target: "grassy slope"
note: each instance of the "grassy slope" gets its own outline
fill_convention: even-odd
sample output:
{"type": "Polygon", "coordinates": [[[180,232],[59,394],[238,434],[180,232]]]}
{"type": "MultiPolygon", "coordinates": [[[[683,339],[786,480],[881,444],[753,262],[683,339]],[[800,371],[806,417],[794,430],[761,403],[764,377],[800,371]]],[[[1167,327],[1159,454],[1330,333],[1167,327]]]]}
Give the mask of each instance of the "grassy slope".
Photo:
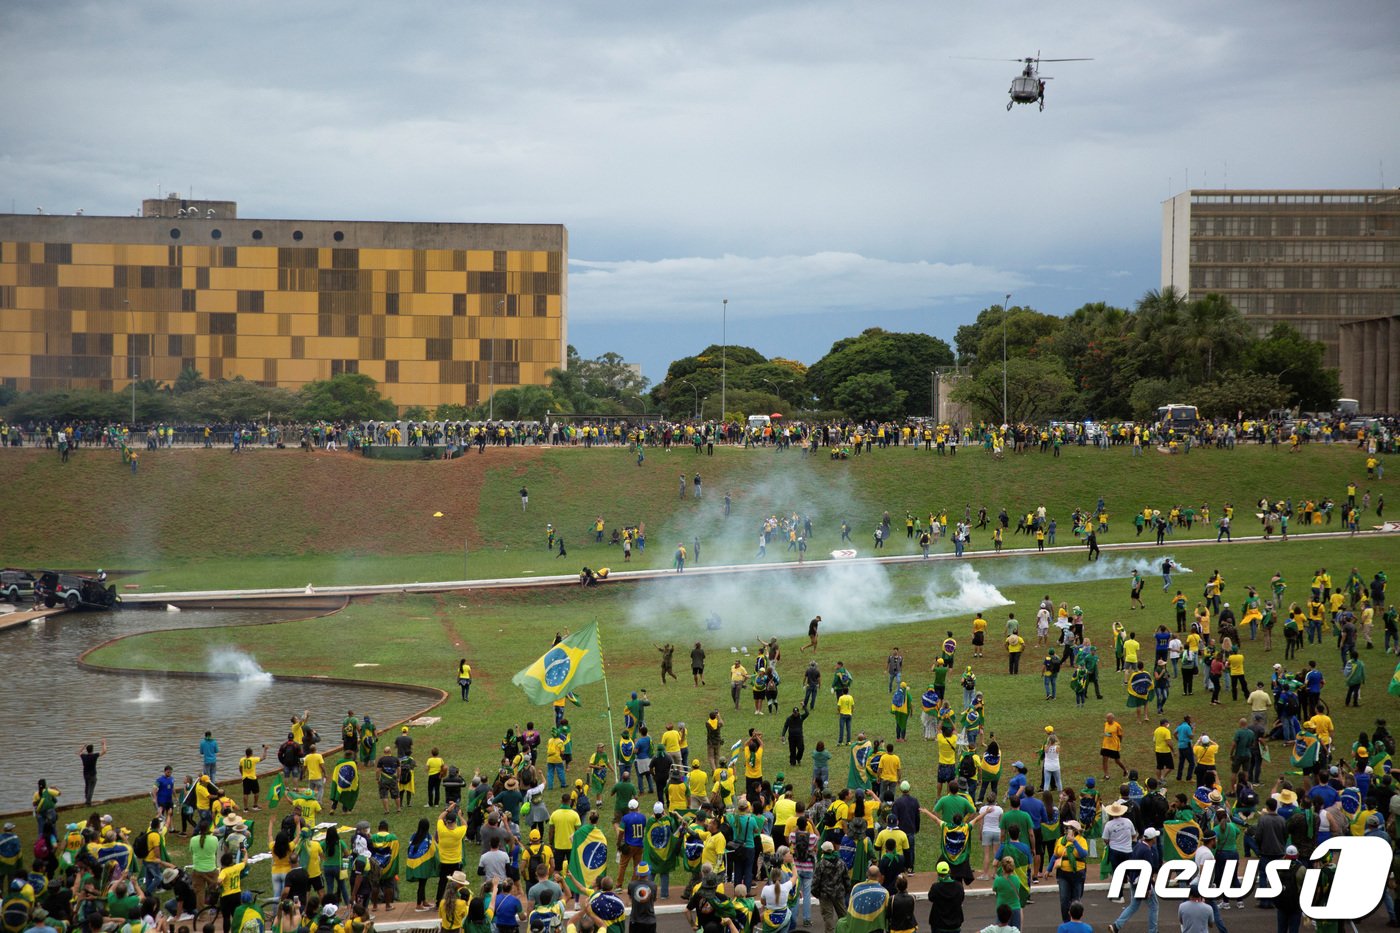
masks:
{"type": "MultiPolygon", "coordinates": [[[[110,451],[84,450],[66,467],[44,450],[7,451],[0,458],[0,481],[12,502],[39,503],[29,519],[7,521],[0,533],[0,553],[9,565],[97,566],[150,571],[137,581],[147,590],[427,580],[553,572],[622,562],[617,549],[592,545],[589,528],[598,514],[609,524],[646,522],[650,547],[632,560],[635,566],[666,566],[678,541],[701,539],[704,562],[752,559],[761,517],[795,511],[814,517],[813,558],[838,546],[837,525],[850,521],[857,549],[868,553],[871,529],[886,509],[896,522],[892,554],[912,550],[901,534],[904,512],[946,508],[957,519],[965,504],[1012,511],[1045,505],[1060,523],[1059,545],[1072,544],[1068,516],[1075,506],[1091,507],[1101,494],[1108,502],[1114,529],[1104,542],[1130,538],[1131,509],[1208,502],[1216,515],[1225,500],[1240,506],[1236,529],[1254,531],[1252,503],[1260,497],[1342,497],[1347,479],[1364,477],[1363,458],[1351,447],[1317,445],[1297,455],[1247,446],[1231,452],[1200,450],[1182,458],[1068,447],[1060,459],[1034,453],[994,463],[975,450],[950,459],[896,448],[841,462],[767,450],[721,450],[713,457],[651,451],[640,469],[623,449],[497,449],[448,464],[367,461],[349,454],[257,451],[236,457],[225,451],[155,452],[142,457],[140,475],[132,477],[110,451]],[[706,499],[677,501],[677,475],[699,469],[705,481],[706,499]],[[552,522],[568,542],[569,558],[557,560],[543,549],[545,522],[552,522]],[[520,512],[518,490],[525,483],[532,493],[529,515],[520,512]],[[724,491],[732,492],[734,515],[726,522],[720,513],[724,491]]],[[[772,548],[768,560],[787,559],[781,548],[772,548]]],[[[1368,485],[1381,494],[1390,481],[1368,485]]],[[[1214,533],[1198,526],[1195,537],[1214,533]]],[[[985,535],[973,547],[990,546],[985,535]]]]}
{"type": "MultiPolygon", "coordinates": [[[[742,629],[785,634],[783,708],[799,701],[798,674],[806,661],[795,651],[805,622],[783,598],[753,601],[751,619],[734,620],[718,638],[691,626],[691,604],[707,592],[699,583],[670,577],[657,583],[531,592],[494,592],[400,597],[360,603],[333,617],[253,628],[157,634],[126,640],[100,652],[93,660],[118,665],[164,656],[178,667],[197,668],[211,645],[230,645],[251,652],[271,671],[364,676],[354,663],[375,662],[378,678],[452,688],[455,659],[463,654],[473,660],[477,679],[469,707],[452,700],[440,710],[445,719],[419,736],[419,746],[437,745],[459,766],[490,768],[495,744],[508,725],[548,721],[549,709],[527,706],[508,678],[540,653],[555,631],[597,619],[604,624],[604,649],[616,705],[631,688],[650,687],[654,704],[648,722],[684,719],[699,727],[709,707],[724,709],[731,741],[752,725],[768,737],[767,774],[782,770],[801,787],[809,780],[810,768],[786,769],[786,750],[776,743],[781,721],[753,715],[749,698],[732,714],[723,674],[742,629]],[[701,637],[710,651],[708,687],[697,689],[684,681],[660,689],[652,640],[665,631],[676,641],[701,637]]],[[[1036,655],[1027,656],[1021,677],[1006,677],[1004,652],[993,647],[975,668],[988,701],[989,722],[1008,758],[1033,762],[1044,724],[1053,722],[1065,742],[1065,776],[1076,785],[1099,771],[1097,751],[1102,712],[1129,717],[1109,662],[1102,678],[1107,698],[1077,713],[1064,676],[1058,702],[1043,702],[1036,655]]],[[[951,618],[864,628],[824,636],[819,660],[826,675],[839,657],[855,671],[856,728],[892,737],[882,662],[891,644],[901,645],[915,690],[947,628],[960,638],[959,661],[970,660],[969,612],[951,618]]],[[[1281,569],[1299,595],[1312,568],[1323,563],[1342,574],[1354,564],[1367,574],[1394,565],[1398,551],[1392,538],[1239,546],[1182,552],[1198,574],[1180,579],[1188,595],[1197,595],[1206,569],[1219,567],[1229,583],[1227,598],[1239,598],[1246,582],[1264,588],[1272,571],[1281,569]]],[[[980,563],[977,570],[1029,615],[1042,594],[1084,606],[1092,639],[1103,646],[1113,618],[1134,626],[1143,640],[1154,625],[1171,622],[1171,612],[1157,585],[1149,583],[1147,612],[1128,612],[1125,579],[1014,585],[1021,562],[980,563]]],[[[1343,710],[1336,654],[1329,643],[1313,653],[1327,672],[1334,717],[1346,745],[1394,704],[1383,692],[1393,667],[1378,650],[1365,656],[1371,673],[1362,711],[1343,710]]],[[[1194,698],[1173,695],[1166,711],[1175,718],[1186,712],[1225,744],[1243,705],[1211,708],[1199,685],[1194,698]]],[[[578,755],[607,737],[600,686],[581,689],[585,706],[571,710],[578,755]]],[[[916,739],[899,749],[917,792],[930,802],[933,759],[928,746],[916,739]]],[[[892,589],[886,599],[903,609],[928,580],[928,567],[906,567],[889,570],[892,589]]],[[[1147,775],[1151,766],[1150,726],[1127,723],[1126,760],[1147,775]]],[[[831,696],[824,691],[807,729],[808,748],[836,737],[831,696]]],[[[1068,581],[1083,565],[1077,554],[1035,559],[1034,567],[1044,578],[1068,581]]],[[[1267,654],[1260,642],[1246,647],[1250,677],[1265,677],[1282,646],[1267,654]]],[[[1276,747],[1266,782],[1281,772],[1287,754],[1276,747]]],[[[400,835],[411,831],[417,812],[392,820],[400,835]]],[[[831,774],[841,781],[846,766],[837,749],[831,774]]],[[[988,614],[996,631],[1007,610],[997,608],[988,614]]],[[[378,816],[376,803],[362,797],[361,812],[378,816]]],[[[931,846],[923,846],[921,861],[932,858],[931,846]]]]}

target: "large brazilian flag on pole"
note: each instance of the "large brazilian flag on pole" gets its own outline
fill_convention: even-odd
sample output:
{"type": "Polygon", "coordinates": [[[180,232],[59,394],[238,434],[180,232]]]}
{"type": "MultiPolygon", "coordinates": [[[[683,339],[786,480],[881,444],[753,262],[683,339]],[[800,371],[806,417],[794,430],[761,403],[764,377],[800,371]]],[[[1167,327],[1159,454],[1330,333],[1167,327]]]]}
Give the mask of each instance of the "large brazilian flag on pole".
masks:
{"type": "Polygon", "coordinates": [[[566,638],[512,678],[512,682],[523,690],[531,702],[541,705],[551,704],[579,686],[603,680],[604,675],[598,629],[595,621],[566,638]]]}

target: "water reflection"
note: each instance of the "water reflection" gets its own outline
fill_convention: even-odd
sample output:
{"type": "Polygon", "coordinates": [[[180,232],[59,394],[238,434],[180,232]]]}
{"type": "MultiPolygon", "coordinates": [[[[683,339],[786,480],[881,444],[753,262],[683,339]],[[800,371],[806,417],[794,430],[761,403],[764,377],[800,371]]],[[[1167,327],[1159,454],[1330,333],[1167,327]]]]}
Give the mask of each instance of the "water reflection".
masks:
{"type": "Polygon", "coordinates": [[[236,777],[237,761],[246,746],[280,745],[290,717],[310,709],[312,725],[331,743],[338,739],[339,724],[347,709],[368,713],[380,724],[400,718],[426,705],[423,697],[383,688],[278,681],[260,668],[255,657],[239,651],[219,651],[204,662],[209,669],[239,675],[237,680],[207,680],[114,674],[81,670],[75,660],[84,651],[114,637],[173,628],[225,626],[301,617],[304,613],[251,610],[215,610],[176,613],[130,610],[117,613],[72,613],[0,633],[0,661],[9,677],[8,689],[0,692],[0,721],[5,722],[5,780],[0,782],[0,813],[27,809],[37,777],[63,790],[63,805],[81,802],[83,781],[77,753],[81,745],[106,739],[110,750],[98,764],[97,798],[146,792],[165,764],[173,765],[177,779],[200,768],[199,740],[207,729],[220,741],[219,777],[225,781],[236,777]]]}

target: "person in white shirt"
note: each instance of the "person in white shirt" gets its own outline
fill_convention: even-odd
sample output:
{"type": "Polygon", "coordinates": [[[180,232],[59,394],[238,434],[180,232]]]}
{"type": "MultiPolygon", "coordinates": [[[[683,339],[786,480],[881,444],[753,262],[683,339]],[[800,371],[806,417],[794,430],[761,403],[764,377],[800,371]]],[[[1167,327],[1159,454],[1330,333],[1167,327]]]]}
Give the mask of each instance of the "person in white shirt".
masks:
{"type": "Polygon", "coordinates": [[[1060,756],[1061,750],[1058,736],[1053,733],[1048,735],[1044,749],[1043,762],[1043,775],[1042,790],[1063,790],[1063,782],[1061,774],[1060,756]]]}
{"type": "Polygon", "coordinates": [[[984,859],[980,877],[985,879],[993,877],[990,867],[991,857],[999,848],[1001,840],[1000,820],[1004,812],[1003,808],[996,803],[996,798],[989,792],[986,798],[987,802],[979,809],[978,814],[981,819],[981,842],[984,859]]]}
{"type": "Polygon", "coordinates": [[[793,885],[791,875],[785,876],[780,869],[775,868],[770,871],[769,879],[760,892],[760,902],[766,909],[777,909],[787,906],[793,885]]]}
{"type": "Polygon", "coordinates": [[[1037,614],[1036,630],[1037,636],[1036,645],[1041,646],[1048,645],[1048,633],[1051,616],[1051,610],[1042,605],[1037,614]]]}
{"type": "Polygon", "coordinates": [[[1116,868],[1119,863],[1128,858],[1132,850],[1135,829],[1132,821],[1127,817],[1128,807],[1120,800],[1105,807],[1103,812],[1108,819],[1103,828],[1102,839],[1107,847],[1110,867],[1116,868]]]}
{"type": "Polygon", "coordinates": [[[1168,659],[1171,665],[1173,678],[1179,676],[1179,662],[1184,650],[1184,645],[1180,638],[1174,635],[1168,643],[1168,659]]]}

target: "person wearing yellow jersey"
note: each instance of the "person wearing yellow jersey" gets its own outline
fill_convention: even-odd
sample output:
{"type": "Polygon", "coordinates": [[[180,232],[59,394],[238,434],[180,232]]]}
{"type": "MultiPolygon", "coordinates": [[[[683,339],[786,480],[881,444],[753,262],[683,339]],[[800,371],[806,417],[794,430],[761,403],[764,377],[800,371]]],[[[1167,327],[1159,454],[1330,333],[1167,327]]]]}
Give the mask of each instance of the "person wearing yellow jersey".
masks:
{"type": "Polygon", "coordinates": [[[472,673],[471,666],[465,658],[460,658],[457,675],[457,681],[460,688],[462,702],[469,702],[469,696],[472,678],[472,673]]]}
{"type": "MultiPolygon", "coordinates": [[[[442,932],[451,933],[462,930],[468,914],[472,899],[466,874],[460,870],[455,870],[446,877],[446,890],[438,896],[438,910],[442,932]]],[[[496,884],[494,880],[490,884],[490,889],[493,894],[496,884]]]]}
{"type": "Polygon", "coordinates": [[[1240,646],[1232,646],[1226,660],[1230,677],[1231,693],[1232,700],[1237,700],[1241,698],[1239,694],[1244,694],[1244,698],[1247,699],[1249,691],[1245,670],[1245,659],[1240,646]]]}
{"type": "Polygon", "coordinates": [[[301,815],[303,826],[313,826],[317,824],[319,814],[323,809],[321,803],[314,797],[289,797],[292,806],[301,815]]]}
{"type": "Polygon", "coordinates": [[[430,754],[425,763],[428,781],[427,788],[427,806],[436,807],[440,805],[441,785],[442,779],[445,769],[445,760],[441,757],[439,749],[435,747],[430,750],[430,754]]]}
{"type": "Polygon", "coordinates": [[[988,623],[979,611],[972,623],[972,634],[973,658],[979,658],[983,657],[983,651],[988,623]]]}
{"type": "Polygon", "coordinates": [[[307,746],[307,752],[302,761],[303,772],[310,788],[318,802],[322,800],[325,788],[325,758],[317,749],[317,745],[307,746]]]}
{"type": "Polygon", "coordinates": [[[837,701],[838,721],[838,745],[849,745],[851,741],[853,711],[855,703],[854,697],[848,693],[838,695],[837,701]]]}
{"type": "Polygon", "coordinates": [[[1194,751],[1194,755],[1196,763],[1196,786],[1207,786],[1214,783],[1212,776],[1216,769],[1216,758],[1220,746],[1210,738],[1208,734],[1203,733],[1197,741],[1194,751]]]}
{"type": "Polygon", "coordinates": [[[246,861],[235,862],[233,852],[225,852],[220,859],[220,868],[218,872],[219,898],[219,910],[223,919],[224,933],[231,931],[234,912],[241,903],[242,887],[242,876],[247,867],[246,861]]]}
{"type": "Polygon", "coordinates": [[[299,718],[295,716],[291,717],[289,730],[292,741],[299,746],[306,747],[306,726],[309,716],[309,710],[305,710],[299,718]]]}
{"type": "MultiPolygon", "coordinates": [[[[880,783],[880,795],[882,799],[893,799],[899,783],[902,779],[902,761],[895,752],[893,743],[886,743],[885,752],[880,756],[878,768],[878,776],[880,783]]],[[[876,851],[883,851],[883,846],[877,842],[876,851]]]]}
{"type": "Polygon", "coordinates": [[[1160,719],[1158,725],[1153,734],[1153,740],[1157,774],[1159,782],[1168,780],[1171,772],[1175,766],[1173,757],[1174,735],[1169,725],[1169,719],[1160,719]]]}
{"type": "Polygon", "coordinates": [[[257,805],[260,792],[260,787],[257,774],[257,766],[266,755],[269,746],[265,744],[262,747],[262,756],[254,756],[251,747],[245,749],[245,753],[239,762],[239,768],[242,786],[243,809],[256,811],[262,809],[257,805]],[[250,797],[254,803],[249,803],[250,797]]]}
{"type": "Polygon", "coordinates": [[[671,760],[673,767],[678,767],[682,766],[681,754],[682,738],[681,734],[673,723],[668,723],[660,738],[663,750],[671,760]]]}
{"type": "Polygon", "coordinates": [[[704,837],[704,843],[701,855],[701,867],[710,866],[718,876],[723,876],[725,867],[725,856],[727,845],[727,841],[721,830],[720,820],[716,817],[710,820],[705,831],[709,834],[704,837]]]}
{"type": "Polygon", "coordinates": [[[701,765],[701,761],[697,758],[691,761],[691,769],[687,777],[689,799],[688,803],[691,809],[697,809],[706,802],[708,794],[708,775],[701,765]]]}
{"type": "MultiPolygon", "coordinates": [[[[288,838],[288,834],[277,831],[279,820],[269,820],[268,829],[268,846],[272,856],[270,869],[273,889],[272,893],[274,898],[280,898],[288,875],[292,869],[298,865],[301,842],[299,838],[288,838]]],[[[303,822],[303,826],[315,824],[303,822]]]]}
{"type": "Polygon", "coordinates": [[[567,786],[567,780],[564,757],[567,746],[566,742],[562,735],[552,735],[546,742],[545,754],[546,772],[546,790],[553,790],[557,783],[561,788],[567,786]]]}
{"type": "Polygon", "coordinates": [[[944,723],[936,739],[937,757],[937,793],[939,797],[943,796],[944,786],[952,783],[956,778],[956,767],[958,759],[958,749],[956,736],[951,723],[944,723]]]}
{"type": "Polygon", "coordinates": [[[573,793],[565,789],[562,796],[561,805],[552,812],[548,821],[551,835],[550,840],[554,855],[556,869],[561,871],[572,851],[574,834],[581,825],[581,819],[574,807],[573,793]]]}
{"type": "Polygon", "coordinates": [[[449,805],[440,816],[436,825],[436,834],[439,862],[439,875],[436,900],[441,902],[448,878],[455,872],[460,871],[463,860],[463,844],[467,830],[465,823],[461,820],[457,804],[449,805]]]}

